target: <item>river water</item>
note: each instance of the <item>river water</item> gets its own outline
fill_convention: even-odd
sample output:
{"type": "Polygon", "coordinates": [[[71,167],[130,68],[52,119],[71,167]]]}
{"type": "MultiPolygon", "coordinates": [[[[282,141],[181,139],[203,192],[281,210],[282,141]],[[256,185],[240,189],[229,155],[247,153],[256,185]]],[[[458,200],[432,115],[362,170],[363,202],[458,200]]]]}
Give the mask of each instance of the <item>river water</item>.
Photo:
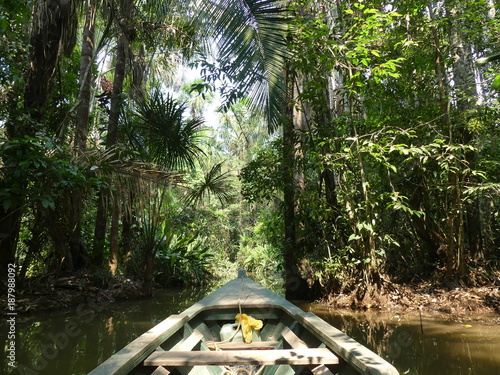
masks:
{"type": "MultiPolygon", "coordinates": [[[[180,312],[204,296],[205,292],[192,289],[172,289],[158,292],[153,299],[120,302],[94,301],[83,301],[80,306],[62,311],[24,316],[18,315],[14,325],[16,336],[15,358],[16,367],[9,366],[8,347],[0,347],[0,374],[61,375],[83,375],[144,332],[171,314],[180,312]]],[[[313,312],[371,349],[395,365],[401,374],[438,375],[500,375],[500,325],[452,322],[437,318],[402,317],[385,314],[340,312],[312,304],[299,304],[304,310],[313,312]]],[[[0,323],[1,337],[6,337],[12,326],[3,319],[0,323]]],[[[498,323],[498,315],[494,317],[498,323]]]]}

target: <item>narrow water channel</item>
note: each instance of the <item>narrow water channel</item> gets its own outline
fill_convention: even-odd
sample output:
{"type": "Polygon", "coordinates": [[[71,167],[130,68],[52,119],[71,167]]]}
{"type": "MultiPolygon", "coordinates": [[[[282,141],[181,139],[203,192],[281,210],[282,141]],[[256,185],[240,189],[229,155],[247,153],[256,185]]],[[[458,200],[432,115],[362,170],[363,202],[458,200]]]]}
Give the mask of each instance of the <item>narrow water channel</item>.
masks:
{"type": "MultiPolygon", "coordinates": [[[[104,301],[83,301],[80,306],[62,311],[16,317],[16,368],[9,367],[5,345],[0,350],[0,374],[61,375],[83,375],[144,332],[171,314],[180,312],[203,297],[203,292],[187,289],[172,290],[158,292],[154,299],[111,303],[104,301]]],[[[386,315],[341,313],[313,305],[305,304],[300,306],[307,311],[312,311],[376,352],[395,365],[402,374],[435,375],[500,375],[500,325],[450,323],[439,319],[422,319],[423,335],[421,331],[421,321],[417,318],[402,318],[386,315]]],[[[0,323],[1,337],[7,337],[8,323],[3,319],[0,323]]]]}

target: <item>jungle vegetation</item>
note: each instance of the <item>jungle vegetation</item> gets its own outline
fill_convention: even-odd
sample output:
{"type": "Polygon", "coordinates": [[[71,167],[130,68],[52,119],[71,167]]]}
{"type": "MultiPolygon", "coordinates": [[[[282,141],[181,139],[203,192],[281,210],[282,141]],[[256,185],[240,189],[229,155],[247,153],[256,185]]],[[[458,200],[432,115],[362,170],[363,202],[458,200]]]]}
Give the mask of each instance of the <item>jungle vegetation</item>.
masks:
{"type": "Polygon", "coordinates": [[[130,277],[142,281],[144,294],[151,294],[155,283],[165,285],[199,283],[243,267],[267,280],[277,275],[285,281],[287,298],[354,292],[358,300],[389,287],[392,282],[410,283],[434,280],[449,286],[495,284],[500,260],[500,198],[499,49],[500,25],[498,4],[492,0],[395,1],[253,0],[190,1],[147,0],[1,1],[0,8],[0,264],[5,276],[8,263],[16,263],[19,285],[29,279],[89,272],[104,284],[108,278],[130,277]],[[217,107],[216,116],[210,119],[208,109],[217,107]]]}

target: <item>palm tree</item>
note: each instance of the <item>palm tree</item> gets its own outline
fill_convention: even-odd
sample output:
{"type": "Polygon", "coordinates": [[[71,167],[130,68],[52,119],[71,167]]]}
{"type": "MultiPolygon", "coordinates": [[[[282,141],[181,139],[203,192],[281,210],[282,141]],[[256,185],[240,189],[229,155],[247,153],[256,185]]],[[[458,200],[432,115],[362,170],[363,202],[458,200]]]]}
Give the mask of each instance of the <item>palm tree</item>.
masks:
{"type": "MultiPolygon", "coordinates": [[[[152,204],[167,185],[174,183],[177,176],[167,174],[163,171],[180,171],[184,169],[193,169],[199,156],[203,152],[199,146],[200,136],[203,122],[201,118],[188,119],[183,116],[188,106],[157,90],[149,97],[137,104],[133,114],[124,121],[120,130],[131,150],[135,152],[135,159],[125,163],[132,167],[128,170],[131,180],[142,180],[125,189],[118,189],[123,183],[123,177],[119,178],[120,182],[116,184],[115,195],[123,190],[122,199],[115,199],[113,206],[113,212],[119,212],[113,215],[112,222],[112,239],[118,236],[117,230],[118,226],[120,202],[127,202],[129,214],[124,216],[124,228],[133,216],[129,213],[138,206],[143,207],[142,212],[136,212],[142,219],[142,238],[147,241],[142,246],[144,265],[144,279],[143,290],[146,295],[152,295],[153,263],[157,246],[156,242],[159,238],[157,231],[162,220],[159,210],[163,208],[160,204],[152,204]]],[[[110,269],[115,272],[118,264],[118,242],[115,238],[110,245],[112,258],[110,262],[110,269]]]]}
{"type": "MultiPolygon", "coordinates": [[[[116,25],[118,32],[115,78],[114,80],[106,145],[110,147],[115,145],[119,132],[118,126],[122,110],[124,74],[127,70],[126,54],[130,55],[133,43],[139,42],[148,47],[149,54],[181,53],[191,59],[196,48],[198,58],[207,79],[224,78],[236,83],[232,90],[223,92],[228,106],[242,95],[251,94],[252,104],[269,113],[270,127],[276,127],[281,109],[279,102],[283,95],[273,95],[283,90],[280,78],[284,54],[277,53],[284,45],[285,20],[283,9],[270,0],[239,0],[220,3],[211,1],[196,2],[197,13],[187,1],[178,3],[151,1],[132,7],[131,1],[121,0],[119,4],[120,24],[116,25]],[[208,59],[215,59],[218,63],[207,68],[208,59]],[[210,46],[215,40],[217,45],[215,53],[210,46]],[[172,14],[182,15],[173,19],[172,14]]],[[[161,97],[158,92],[138,105],[141,131],[138,137],[128,139],[145,160],[157,163],[163,168],[192,167],[199,151],[193,144],[185,144],[186,137],[195,132],[198,125],[196,118],[181,126],[182,122],[174,119],[185,109],[178,106],[170,99],[161,97]],[[172,126],[163,126],[168,123],[172,126]]],[[[101,199],[96,222],[95,245],[103,243],[106,228],[105,201],[101,199]]],[[[150,78],[154,79],[156,74],[151,74],[150,78]]]]}
{"type": "MultiPolygon", "coordinates": [[[[123,114],[124,92],[127,88],[125,77],[130,70],[128,64],[133,50],[142,43],[146,48],[146,55],[159,53],[153,47],[162,47],[161,52],[165,54],[172,50],[167,44],[176,49],[178,54],[192,59],[196,50],[202,67],[208,78],[224,77],[234,83],[231,90],[222,92],[229,103],[244,94],[252,94],[254,105],[269,110],[271,122],[275,127],[281,108],[277,99],[269,94],[283,90],[280,78],[284,55],[277,52],[285,45],[284,11],[272,0],[238,0],[218,2],[207,0],[195,3],[152,0],[141,2],[130,0],[110,0],[95,3],[89,0],[86,8],[87,12],[94,11],[93,5],[112,13],[109,18],[114,23],[104,26],[113,30],[116,37],[115,75],[106,144],[112,150],[120,136],[119,125],[123,114]],[[212,43],[217,45],[214,56],[210,57],[212,43]],[[156,35],[156,39],[147,39],[148,34],[156,35]],[[207,41],[203,45],[199,42],[203,39],[207,41]],[[210,59],[217,62],[211,66],[210,59]]],[[[43,0],[36,2],[33,14],[30,63],[24,95],[24,105],[35,122],[17,123],[13,119],[8,128],[9,137],[35,134],[34,123],[42,121],[54,81],[58,75],[54,73],[58,62],[63,55],[72,52],[76,39],[78,2],[63,2],[55,0],[43,0]]],[[[2,206],[0,210],[0,222],[2,237],[2,265],[13,259],[19,231],[19,226],[22,210],[18,207],[6,209],[2,206]]],[[[84,150],[86,141],[86,118],[80,116],[75,145],[77,150],[84,150]]],[[[166,158],[162,160],[154,150],[162,145],[149,141],[148,152],[161,164],[168,165],[166,158]]],[[[84,100],[76,107],[85,117],[91,102],[86,92],[84,100]]],[[[168,160],[185,160],[187,167],[197,155],[192,153],[187,159],[170,155],[168,160]]],[[[80,84],[83,90],[87,91],[89,75],[82,74],[80,84]]],[[[178,131],[195,130],[194,123],[184,127],[178,131]]],[[[97,54],[95,50],[92,56],[85,62],[90,64],[97,54]]],[[[97,226],[102,229],[106,228],[105,221],[97,226]]],[[[155,74],[149,74],[153,80],[159,77],[155,74]]],[[[10,164],[4,159],[3,165],[10,164]]],[[[75,235],[75,244],[79,236],[75,235]]],[[[82,72],[86,69],[82,64],[82,72]]]]}

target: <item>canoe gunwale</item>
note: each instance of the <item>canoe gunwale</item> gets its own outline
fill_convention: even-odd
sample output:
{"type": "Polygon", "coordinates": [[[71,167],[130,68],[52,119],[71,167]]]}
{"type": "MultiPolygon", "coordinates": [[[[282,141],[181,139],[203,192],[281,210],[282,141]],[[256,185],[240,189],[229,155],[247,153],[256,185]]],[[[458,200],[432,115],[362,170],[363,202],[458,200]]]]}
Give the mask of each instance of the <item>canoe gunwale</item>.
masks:
{"type": "Polygon", "coordinates": [[[144,360],[144,358],[152,352],[172,335],[184,326],[189,320],[188,315],[179,314],[170,316],[134,340],[122,349],[113,355],[104,362],[89,373],[88,375],[126,375],[144,360]]]}

